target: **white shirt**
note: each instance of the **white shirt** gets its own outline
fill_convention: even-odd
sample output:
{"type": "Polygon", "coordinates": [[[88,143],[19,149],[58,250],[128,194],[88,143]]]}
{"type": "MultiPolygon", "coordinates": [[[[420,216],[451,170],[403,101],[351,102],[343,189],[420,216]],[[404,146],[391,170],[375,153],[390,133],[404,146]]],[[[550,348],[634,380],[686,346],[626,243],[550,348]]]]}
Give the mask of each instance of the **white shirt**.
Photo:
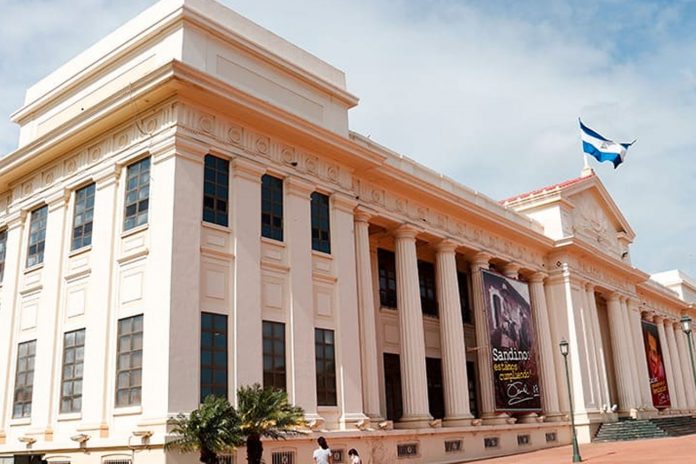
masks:
{"type": "Polygon", "coordinates": [[[329,464],[329,458],[331,457],[332,453],[330,449],[325,449],[319,448],[314,451],[313,456],[317,464],[329,464]]]}

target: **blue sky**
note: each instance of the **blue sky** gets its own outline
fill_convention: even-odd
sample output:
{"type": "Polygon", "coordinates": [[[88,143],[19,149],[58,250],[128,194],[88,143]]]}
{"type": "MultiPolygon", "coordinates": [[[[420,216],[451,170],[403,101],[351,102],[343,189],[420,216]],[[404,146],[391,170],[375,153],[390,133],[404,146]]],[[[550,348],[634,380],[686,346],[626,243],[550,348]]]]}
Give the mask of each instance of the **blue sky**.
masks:
{"type": "MultiPolygon", "coordinates": [[[[638,235],[632,249],[633,264],[650,273],[679,267],[696,278],[696,26],[696,1],[557,1],[357,0],[343,1],[321,0],[289,1],[225,0],[226,5],[347,72],[348,88],[362,100],[350,114],[350,128],[497,199],[578,176],[582,165],[577,117],[610,138],[620,141],[638,140],[617,172],[607,163],[593,166],[638,235]]],[[[141,0],[21,0],[0,0],[0,154],[16,148],[17,130],[8,115],[21,106],[24,89],[153,3],[141,0]]]]}

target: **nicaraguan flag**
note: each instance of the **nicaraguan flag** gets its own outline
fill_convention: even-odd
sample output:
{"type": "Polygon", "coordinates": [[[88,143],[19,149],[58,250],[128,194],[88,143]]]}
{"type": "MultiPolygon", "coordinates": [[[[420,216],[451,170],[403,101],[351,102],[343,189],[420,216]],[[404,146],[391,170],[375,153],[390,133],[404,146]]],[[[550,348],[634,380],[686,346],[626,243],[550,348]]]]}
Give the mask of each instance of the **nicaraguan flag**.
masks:
{"type": "Polygon", "coordinates": [[[606,161],[611,161],[614,165],[615,170],[624,160],[627,150],[635,141],[628,143],[617,143],[606,138],[583,124],[579,118],[584,152],[592,156],[601,162],[606,161]]]}

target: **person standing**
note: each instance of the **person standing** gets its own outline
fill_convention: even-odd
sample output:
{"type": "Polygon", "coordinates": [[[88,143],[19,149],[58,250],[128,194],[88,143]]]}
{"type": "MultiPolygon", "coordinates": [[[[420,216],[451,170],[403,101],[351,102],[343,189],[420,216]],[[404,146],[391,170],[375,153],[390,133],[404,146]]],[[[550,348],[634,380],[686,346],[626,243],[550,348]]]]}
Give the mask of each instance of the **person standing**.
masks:
{"type": "Polygon", "coordinates": [[[317,440],[319,447],[314,451],[313,455],[314,463],[317,464],[333,464],[332,452],[331,451],[326,440],[322,435],[317,440]]]}

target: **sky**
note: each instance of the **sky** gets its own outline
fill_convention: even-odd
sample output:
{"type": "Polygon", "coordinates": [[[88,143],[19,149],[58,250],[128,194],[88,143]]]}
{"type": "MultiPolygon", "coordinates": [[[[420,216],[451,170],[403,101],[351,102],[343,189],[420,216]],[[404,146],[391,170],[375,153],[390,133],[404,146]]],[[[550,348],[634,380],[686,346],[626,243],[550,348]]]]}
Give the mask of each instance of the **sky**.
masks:
{"type": "MultiPolygon", "coordinates": [[[[460,0],[222,0],[225,5],[346,72],[349,91],[360,98],[360,104],[349,112],[351,129],[451,177],[497,200],[579,176],[583,163],[577,117],[608,138],[622,142],[639,139],[617,171],[610,163],[591,163],[637,235],[631,251],[633,265],[649,273],[679,268],[696,278],[696,18],[696,0],[670,1],[624,0],[588,1],[538,0],[530,3],[511,0],[464,1],[460,0]]],[[[153,3],[145,0],[0,0],[0,141],[0,155],[16,149],[18,129],[8,117],[22,105],[25,89],[153,3]]]]}

